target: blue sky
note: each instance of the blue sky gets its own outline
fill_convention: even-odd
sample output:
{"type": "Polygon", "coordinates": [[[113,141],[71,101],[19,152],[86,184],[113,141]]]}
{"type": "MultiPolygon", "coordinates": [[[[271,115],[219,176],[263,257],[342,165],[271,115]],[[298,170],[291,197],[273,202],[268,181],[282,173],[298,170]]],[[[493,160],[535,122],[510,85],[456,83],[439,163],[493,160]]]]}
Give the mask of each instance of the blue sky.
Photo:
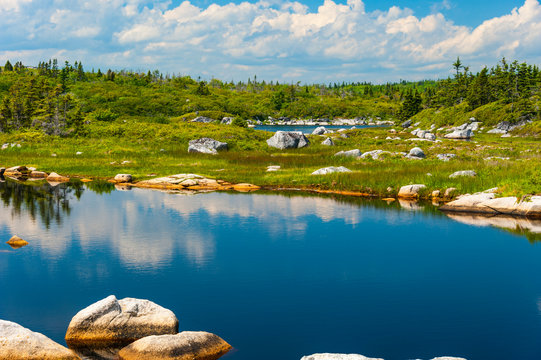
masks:
{"type": "Polygon", "coordinates": [[[36,64],[40,61],[55,57],[61,60],[82,61],[86,68],[146,70],[159,68],[162,72],[229,80],[244,80],[255,75],[260,79],[294,82],[367,81],[380,82],[445,77],[450,74],[451,64],[458,56],[476,72],[486,65],[493,65],[502,57],[541,64],[541,5],[539,0],[505,1],[476,1],[454,0],[431,1],[353,0],[298,1],[266,0],[245,2],[220,0],[154,0],[0,0],[0,62],[20,60],[27,64],[36,64]]]}

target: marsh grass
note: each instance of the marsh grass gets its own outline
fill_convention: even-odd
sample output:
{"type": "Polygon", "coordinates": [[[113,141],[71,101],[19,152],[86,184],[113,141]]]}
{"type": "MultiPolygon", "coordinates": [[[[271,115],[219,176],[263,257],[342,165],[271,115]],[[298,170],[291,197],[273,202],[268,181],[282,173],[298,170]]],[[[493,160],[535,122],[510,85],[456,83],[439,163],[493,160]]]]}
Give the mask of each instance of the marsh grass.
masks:
{"type": "Polygon", "coordinates": [[[438,143],[405,140],[412,137],[407,133],[395,134],[403,139],[398,141],[385,140],[391,129],[364,129],[348,131],[349,138],[345,139],[335,136],[337,146],[328,147],[320,144],[324,137],[310,136],[311,145],[306,148],[282,151],[268,147],[265,141],[273,134],[267,132],[214,124],[172,123],[168,124],[144,123],[135,118],[125,123],[121,122],[91,124],[88,136],[76,138],[61,138],[30,131],[10,134],[0,134],[0,143],[20,143],[22,148],[11,147],[0,152],[0,166],[28,165],[47,172],[55,171],[63,175],[108,179],[119,173],[130,173],[140,180],[155,175],[161,176],[179,173],[195,173],[236,183],[247,182],[270,187],[277,186],[359,191],[386,196],[396,195],[401,186],[416,183],[427,184],[426,193],[451,187],[457,188],[459,193],[469,193],[499,186],[503,195],[541,194],[541,144],[537,138],[502,138],[496,135],[480,135],[470,142],[446,140],[438,143]],[[424,160],[409,160],[395,156],[385,157],[381,160],[357,159],[332,156],[339,151],[357,148],[364,152],[377,149],[395,152],[407,152],[415,146],[420,146],[428,157],[424,160]],[[187,153],[189,139],[209,137],[229,143],[230,150],[216,156],[187,153]],[[352,173],[311,176],[312,171],[329,166],[346,166],[352,173]],[[476,170],[478,177],[449,179],[449,175],[459,170],[476,170]],[[448,162],[437,160],[436,154],[453,153],[458,157],[448,162]],[[281,165],[280,171],[270,173],[265,170],[270,165],[281,165]],[[486,159],[490,157],[509,157],[509,160],[486,159]]]}

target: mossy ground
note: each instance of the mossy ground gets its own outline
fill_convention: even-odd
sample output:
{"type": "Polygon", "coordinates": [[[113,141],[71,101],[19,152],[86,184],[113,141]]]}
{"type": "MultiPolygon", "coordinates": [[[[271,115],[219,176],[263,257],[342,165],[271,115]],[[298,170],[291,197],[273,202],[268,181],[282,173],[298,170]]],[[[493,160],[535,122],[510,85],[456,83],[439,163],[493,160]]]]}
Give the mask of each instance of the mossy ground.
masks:
{"type": "Polygon", "coordinates": [[[86,136],[71,138],[49,136],[33,131],[0,134],[0,143],[20,143],[21,147],[11,147],[0,152],[0,166],[28,165],[49,172],[53,171],[70,177],[110,178],[119,173],[131,173],[138,181],[153,176],[181,173],[195,173],[236,183],[247,182],[262,186],[308,188],[367,192],[382,196],[395,196],[401,186],[416,183],[427,184],[427,192],[454,187],[462,194],[498,187],[502,195],[541,194],[541,140],[533,136],[502,138],[498,135],[477,134],[473,141],[444,140],[440,142],[408,141],[412,136],[396,126],[397,134],[391,133],[391,128],[378,128],[349,130],[347,140],[334,134],[336,146],[328,147],[320,144],[324,137],[310,136],[311,145],[305,148],[284,151],[268,147],[266,141],[273,133],[223,125],[191,123],[173,121],[163,124],[149,123],[135,117],[120,119],[111,123],[98,122],[88,125],[86,136]],[[377,149],[395,152],[407,152],[415,146],[420,146],[428,157],[423,160],[409,160],[399,156],[390,156],[380,160],[334,157],[335,152],[357,148],[364,152],[377,149]],[[230,149],[215,156],[187,153],[188,140],[209,137],[229,143],[230,149]],[[314,170],[328,166],[345,166],[354,172],[322,176],[310,176],[314,170]],[[449,174],[460,170],[476,170],[478,177],[449,179],[449,174]],[[458,157],[446,163],[437,159],[436,154],[453,153],[458,157]],[[268,165],[281,165],[279,172],[265,172],[268,165]],[[399,136],[402,140],[386,140],[387,136],[399,136]]]}

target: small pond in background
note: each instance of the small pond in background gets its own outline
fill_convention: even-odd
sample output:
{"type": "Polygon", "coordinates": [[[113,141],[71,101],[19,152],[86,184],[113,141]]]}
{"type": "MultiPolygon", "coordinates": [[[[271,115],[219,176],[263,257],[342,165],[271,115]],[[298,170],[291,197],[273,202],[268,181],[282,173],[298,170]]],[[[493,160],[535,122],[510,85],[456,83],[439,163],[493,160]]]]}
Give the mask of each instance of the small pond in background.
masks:
{"type": "Polygon", "coordinates": [[[316,126],[308,125],[256,125],[253,129],[272,132],[283,131],[300,131],[306,134],[311,134],[317,127],[324,126],[328,130],[336,131],[340,129],[345,129],[349,130],[353,127],[360,129],[367,128],[382,127],[380,126],[356,125],[355,126],[349,125],[314,125],[316,126]]]}
{"type": "Polygon", "coordinates": [[[11,320],[62,343],[69,321],[79,310],[107,296],[146,298],[174,311],[180,321],[180,330],[204,330],[218,334],[236,348],[224,360],[298,360],[304,355],[322,352],[358,353],[388,360],[425,359],[446,355],[461,356],[471,360],[541,359],[541,221],[447,216],[430,205],[390,204],[382,201],[291,193],[209,193],[192,195],[146,190],[117,191],[109,184],[22,185],[9,181],[0,183],[0,319],[11,320]],[[30,242],[28,246],[15,250],[4,243],[15,233],[30,242]],[[506,227],[505,231],[490,225],[506,227]]]}

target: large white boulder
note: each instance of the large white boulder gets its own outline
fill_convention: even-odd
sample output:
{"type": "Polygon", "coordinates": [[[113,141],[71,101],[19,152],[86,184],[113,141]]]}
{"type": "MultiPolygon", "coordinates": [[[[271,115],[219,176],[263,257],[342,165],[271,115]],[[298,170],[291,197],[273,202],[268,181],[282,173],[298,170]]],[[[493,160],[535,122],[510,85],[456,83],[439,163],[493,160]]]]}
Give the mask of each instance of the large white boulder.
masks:
{"type": "Polygon", "coordinates": [[[199,138],[201,139],[191,140],[189,143],[188,152],[195,153],[200,153],[211,154],[215,155],[219,151],[228,149],[228,143],[218,141],[211,138],[199,138]]]}
{"type": "Polygon", "coordinates": [[[317,127],[312,133],[312,135],[323,135],[327,133],[327,131],[325,127],[321,126],[319,127],[317,127]]]}
{"type": "Polygon", "coordinates": [[[171,335],[149,336],[136,341],[119,351],[118,356],[120,360],[214,360],[225,354],[231,349],[230,345],[218,336],[207,332],[199,332],[185,331],[175,335],[171,335]]]}
{"type": "Polygon", "coordinates": [[[78,312],[71,321],[67,329],[66,340],[70,346],[89,346],[124,343],[131,342],[150,335],[175,334],[178,332],[178,320],[174,313],[148,300],[129,298],[118,300],[112,295],[97,302],[78,312]]]}
{"type": "Polygon", "coordinates": [[[466,170],[462,171],[458,171],[453,173],[454,174],[449,175],[449,178],[468,177],[476,177],[477,175],[477,173],[475,171],[471,170],[466,170]]]}
{"type": "Polygon", "coordinates": [[[300,148],[307,146],[309,143],[309,141],[304,134],[300,131],[277,131],[272,137],[267,140],[268,146],[274,147],[279,149],[300,148]]]}
{"type": "Polygon", "coordinates": [[[40,333],[34,332],[15,323],[10,321],[0,320],[0,359],[13,360],[80,360],[80,358],[72,351],[57,343],[40,333]]]}
{"type": "Polygon", "coordinates": [[[398,196],[398,197],[403,198],[418,198],[421,190],[425,189],[427,187],[423,184],[414,184],[412,185],[402,186],[399,191],[398,196]]]}

